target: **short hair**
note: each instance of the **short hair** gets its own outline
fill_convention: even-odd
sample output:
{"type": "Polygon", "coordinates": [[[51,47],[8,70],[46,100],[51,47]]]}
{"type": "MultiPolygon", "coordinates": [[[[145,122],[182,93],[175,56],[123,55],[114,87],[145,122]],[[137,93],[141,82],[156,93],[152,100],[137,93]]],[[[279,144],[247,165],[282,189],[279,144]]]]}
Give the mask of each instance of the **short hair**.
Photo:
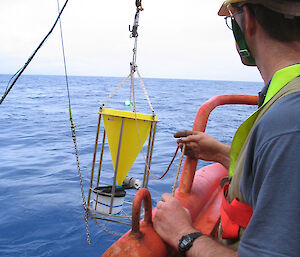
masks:
{"type": "Polygon", "coordinates": [[[231,5],[239,11],[242,11],[243,6],[247,6],[255,18],[267,34],[273,39],[277,40],[281,42],[287,42],[300,41],[300,17],[288,17],[283,14],[273,11],[259,4],[243,3],[237,3],[231,5]]]}

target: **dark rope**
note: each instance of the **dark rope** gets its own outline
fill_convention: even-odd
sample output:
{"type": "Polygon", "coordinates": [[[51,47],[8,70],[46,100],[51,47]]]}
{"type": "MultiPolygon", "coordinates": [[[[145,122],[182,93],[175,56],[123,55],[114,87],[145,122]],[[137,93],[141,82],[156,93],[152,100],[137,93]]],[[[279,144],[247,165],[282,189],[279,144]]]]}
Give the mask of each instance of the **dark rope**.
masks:
{"type": "Polygon", "coordinates": [[[42,46],[54,29],[60,18],[60,17],[64,10],[69,0],[66,0],[66,1],[60,12],[54,24],[48,33],[44,38],[36,49],[33,53],[29,58],[22,68],[21,68],[13,75],[9,81],[6,89],[0,101],[0,104],[3,104],[2,103],[10,91],[21,75],[27,67],[34,57],[35,55],[42,46]],[[15,76],[15,78],[11,84],[10,85],[10,81],[14,78],[15,76]]]}
{"type": "Polygon", "coordinates": [[[179,149],[179,146],[177,146],[177,148],[171,161],[167,169],[161,177],[156,177],[152,174],[151,173],[152,178],[154,178],[156,180],[160,180],[167,174],[170,169],[170,168],[174,161],[179,149]]]}

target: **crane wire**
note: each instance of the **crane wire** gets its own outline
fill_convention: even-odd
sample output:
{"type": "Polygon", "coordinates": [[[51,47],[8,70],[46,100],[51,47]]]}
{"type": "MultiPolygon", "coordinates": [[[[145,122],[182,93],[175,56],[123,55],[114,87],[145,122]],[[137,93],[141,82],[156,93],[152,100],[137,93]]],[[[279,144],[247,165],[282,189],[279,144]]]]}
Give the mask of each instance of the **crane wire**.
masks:
{"type": "Polygon", "coordinates": [[[1,96],[0,104],[2,104],[2,103],[15,84],[21,75],[27,67],[34,57],[39,50],[43,45],[53,31],[57,24],[69,0],[66,0],[55,21],[53,25],[50,30],[32,54],[28,59],[22,68],[19,69],[10,79],[8,83],[5,91],[2,97],[1,96]],[[13,81],[10,85],[10,83],[13,80],[13,81]]]}

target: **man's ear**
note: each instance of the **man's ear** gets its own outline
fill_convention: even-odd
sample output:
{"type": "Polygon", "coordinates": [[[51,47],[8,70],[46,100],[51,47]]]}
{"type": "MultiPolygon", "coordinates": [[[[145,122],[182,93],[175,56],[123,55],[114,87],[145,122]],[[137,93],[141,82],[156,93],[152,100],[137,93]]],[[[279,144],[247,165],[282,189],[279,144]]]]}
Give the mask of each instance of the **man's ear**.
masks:
{"type": "Polygon", "coordinates": [[[244,33],[246,37],[252,37],[257,32],[257,28],[258,24],[257,21],[254,16],[250,10],[247,6],[245,6],[243,7],[244,11],[244,33]]]}

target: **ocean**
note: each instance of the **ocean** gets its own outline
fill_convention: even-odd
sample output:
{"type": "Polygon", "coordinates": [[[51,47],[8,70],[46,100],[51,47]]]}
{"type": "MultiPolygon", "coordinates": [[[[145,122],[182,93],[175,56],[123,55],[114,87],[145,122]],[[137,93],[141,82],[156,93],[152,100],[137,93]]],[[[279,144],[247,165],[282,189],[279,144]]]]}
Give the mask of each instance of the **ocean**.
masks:
{"type": "MultiPolygon", "coordinates": [[[[73,256],[85,257],[100,256],[118,238],[118,234],[127,232],[131,227],[101,221],[100,227],[92,220],[88,221],[91,237],[91,245],[87,244],[80,186],[70,127],[66,85],[64,76],[23,75],[0,106],[0,256],[37,256],[41,257],[52,256],[62,257],[73,256]]],[[[213,81],[145,78],[144,82],[156,115],[160,121],[157,128],[151,167],[153,175],[159,176],[165,171],[178,145],[172,135],[179,130],[191,130],[195,115],[200,105],[213,96],[223,94],[256,94],[264,87],[262,83],[250,82],[213,81]]],[[[99,108],[109,94],[124,79],[115,77],[83,77],[69,76],[69,82],[73,119],[76,126],[79,161],[83,179],[84,192],[87,198],[93,155],[99,108]]],[[[256,108],[255,106],[220,106],[210,115],[206,132],[224,143],[230,144],[236,129],[256,108]]],[[[178,155],[169,172],[163,180],[157,181],[150,178],[149,187],[154,207],[163,192],[171,192],[179,159],[178,155]]],[[[125,84],[107,103],[104,107],[127,110],[131,110],[124,103],[130,96],[129,84],[125,84]]],[[[151,113],[142,91],[136,82],[136,100],[138,112],[151,113]]],[[[128,175],[141,179],[144,169],[143,159],[140,154],[128,175]]],[[[112,163],[107,152],[103,165],[104,182],[109,183],[113,175],[112,163]]],[[[0,74],[0,91],[1,97],[11,76],[0,74]]],[[[133,197],[135,192],[131,190],[126,197],[133,197]]],[[[198,168],[208,164],[204,162],[199,162],[198,168]]]]}

